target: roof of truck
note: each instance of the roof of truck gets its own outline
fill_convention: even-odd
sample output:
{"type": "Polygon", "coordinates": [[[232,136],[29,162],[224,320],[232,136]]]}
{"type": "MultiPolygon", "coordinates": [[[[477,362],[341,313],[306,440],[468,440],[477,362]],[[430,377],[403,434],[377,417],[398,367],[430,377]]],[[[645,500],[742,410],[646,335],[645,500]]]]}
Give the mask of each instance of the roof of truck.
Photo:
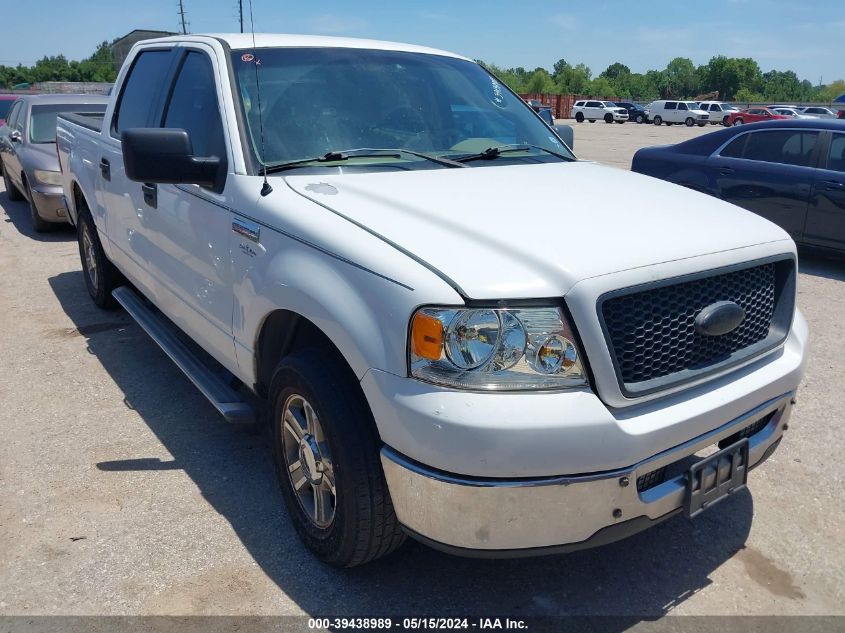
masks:
{"type": "Polygon", "coordinates": [[[223,41],[232,49],[243,49],[285,47],[342,48],[368,49],[410,52],[469,59],[450,52],[422,46],[386,41],[353,38],[292,34],[278,34],[258,33],[254,34],[254,46],[252,34],[240,33],[210,33],[202,34],[179,35],[155,39],[156,42],[170,42],[201,41],[207,38],[212,38],[223,41]]]}

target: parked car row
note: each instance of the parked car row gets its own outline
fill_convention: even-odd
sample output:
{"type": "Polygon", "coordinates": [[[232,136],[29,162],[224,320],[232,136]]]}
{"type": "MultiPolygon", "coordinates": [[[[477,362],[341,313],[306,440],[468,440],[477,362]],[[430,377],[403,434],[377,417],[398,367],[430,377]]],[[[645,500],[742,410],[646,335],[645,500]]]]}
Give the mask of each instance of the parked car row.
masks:
{"type": "Polygon", "coordinates": [[[754,212],[780,225],[799,243],[811,246],[845,250],[845,122],[825,119],[789,119],[778,115],[761,122],[707,134],[676,145],[644,148],[633,157],[632,170],[709,194],[754,212]]]}
{"type": "Polygon", "coordinates": [[[742,110],[728,103],[714,101],[656,100],[644,106],[630,102],[616,102],[597,100],[579,100],[574,104],[570,116],[578,122],[603,120],[608,123],[622,123],[629,121],[659,125],[685,124],[690,127],[697,125],[703,127],[708,124],[729,126],[761,121],[785,118],[801,119],[818,118],[845,118],[845,110],[834,111],[829,108],[816,106],[802,107],[791,105],[779,105],[751,107],[742,110]],[[627,114],[627,118],[620,115],[623,109],[627,114]]]}

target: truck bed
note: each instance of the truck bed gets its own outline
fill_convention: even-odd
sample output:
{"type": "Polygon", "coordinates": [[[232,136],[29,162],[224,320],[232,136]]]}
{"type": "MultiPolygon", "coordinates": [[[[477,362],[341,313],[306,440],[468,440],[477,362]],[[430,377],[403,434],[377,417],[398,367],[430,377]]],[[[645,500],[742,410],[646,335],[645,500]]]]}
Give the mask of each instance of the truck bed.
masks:
{"type": "Polygon", "coordinates": [[[98,132],[101,131],[105,112],[93,112],[89,113],[79,112],[73,113],[60,113],[59,116],[82,127],[98,132]]]}

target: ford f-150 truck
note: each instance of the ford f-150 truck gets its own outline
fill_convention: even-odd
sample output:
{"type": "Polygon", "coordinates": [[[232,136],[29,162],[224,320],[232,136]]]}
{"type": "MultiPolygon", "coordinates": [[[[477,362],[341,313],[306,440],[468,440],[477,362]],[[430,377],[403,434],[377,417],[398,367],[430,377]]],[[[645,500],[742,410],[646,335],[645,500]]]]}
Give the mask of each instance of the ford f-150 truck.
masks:
{"type": "Polygon", "coordinates": [[[106,114],[60,116],[57,135],[66,204],[77,231],[85,280],[92,299],[104,309],[118,302],[135,318],[230,422],[267,419],[283,498],[300,537],[321,559],[339,566],[358,565],[396,549],[408,534],[442,550],[473,555],[504,556],[562,552],[608,543],[681,513],[692,516],[745,487],[749,471],[773,453],[784,434],[805,364],[808,328],[796,305],[796,249],[783,229],[735,206],[671,184],[576,159],[570,147],[517,96],[477,63],[452,53],[396,43],[300,36],[185,35],[136,43],[120,72],[106,114]]]}

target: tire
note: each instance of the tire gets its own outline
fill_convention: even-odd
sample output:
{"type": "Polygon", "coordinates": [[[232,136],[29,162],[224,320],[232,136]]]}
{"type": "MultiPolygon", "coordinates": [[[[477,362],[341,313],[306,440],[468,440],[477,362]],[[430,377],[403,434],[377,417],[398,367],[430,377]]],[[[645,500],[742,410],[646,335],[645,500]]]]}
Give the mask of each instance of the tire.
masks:
{"type": "Polygon", "coordinates": [[[113,290],[126,282],[113,264],[107,258],[102,247],[93,218],[86,207],[80,205],[77,222],[77,237],[84,278],[89,294],[96,305],[103,309],[114,309],[118,304],[111,294],[113,290]]]}
{"type": "Polygon", "coordinates": [[[704,123],[698,123],[697,125],[702,128],[706,126],[708,124],[704,123]]]}
{"type": "Polygon", "coordinates": [[[662,118],[658,115],[653,118],[653,124],[657,126],[660,126],[663,122],[662,118]]]}
{"type": "Polygon", "coordinates": [[[724,116],[722,121],[722,125],[726,127],[729,127],[730,125],[728,116],[724,116]]]}
{"type": "Polygon", "coordinates": [[[604,119],[605,123],[611,124],[614,120],[613,115],[608,113],[609,114],[605,114],[604,119]]]}
{"type": "Polygon", "coordinates": [[[24,199],[24,197],[11,181],[7,174],[5,169],[2,165],[2,161],[0,159],[0,169],[2,169],[3,175],[4,184],[8,198],[12,201],[20,201],[24,199]]]}
{"type": "Polygon", "coordinates": [[[674,125],[673,124],[672,122],[666,121],[665,120],[665,125],[670,126],[674,125]]]}
{"type": "Polygon", "coordinates": [[[626,122],[623,120],[618,120],[620,121],[616,121],[616,123],[620,124],[624,124],[626,122]]]}
{"type": "Polygon", "coordinates": [[[687,117],[685,120],[685,125],[688,127],[693,127],[695,124],[695,120],[691,117],[687,117]]]}
{"type": "Polygon", "coordinates": [[[733,122],[733,126],[737,126],[745,124],[744,123],[744,121],[740,118],[735,118],[733,122]]]}
{"type": "Polygon", "coordinates": [[[641,124],[645,122],[644,116],[640,114],[636,116],[635,120],[637,124],[641,124]]]}
{"type": "Polygon", "coordinates": [[[589,122],[591,123],[595,123],[596,120],[594,119],[590,119],[589,122]]]}
{"type": "Polygon", "coordinates": [[[38,233],[44,233],[52,231],[55,227],[55,224],[43,220],[38,213],[37,208],[34,201],[34,197],[31,188],[27,182],[26,185],[26,196],[30,212],[31,220],[34,231],[38,233]]]}
{"type": "Polygon", "coordinates": [[[388,554],[398,548],[406,540],[393,508],[379,458],[380,442],[370,410],[353,374],[337,354],[317,348],[308,348],[287,357],[277,367],[270,388],[273,457],[285,504],[301,541],[322,561],[337,567],[354,567],[388,554]],[[291,413],[286,424],[286,411],[291,413]]]}
{"type": "Polygon", "coordinates": [[[585,122],[584,121],[584,117],[583,113],[579,112],[577,114],[576,112],[575,118],[576,122],[581,123],[585,122]]]}

